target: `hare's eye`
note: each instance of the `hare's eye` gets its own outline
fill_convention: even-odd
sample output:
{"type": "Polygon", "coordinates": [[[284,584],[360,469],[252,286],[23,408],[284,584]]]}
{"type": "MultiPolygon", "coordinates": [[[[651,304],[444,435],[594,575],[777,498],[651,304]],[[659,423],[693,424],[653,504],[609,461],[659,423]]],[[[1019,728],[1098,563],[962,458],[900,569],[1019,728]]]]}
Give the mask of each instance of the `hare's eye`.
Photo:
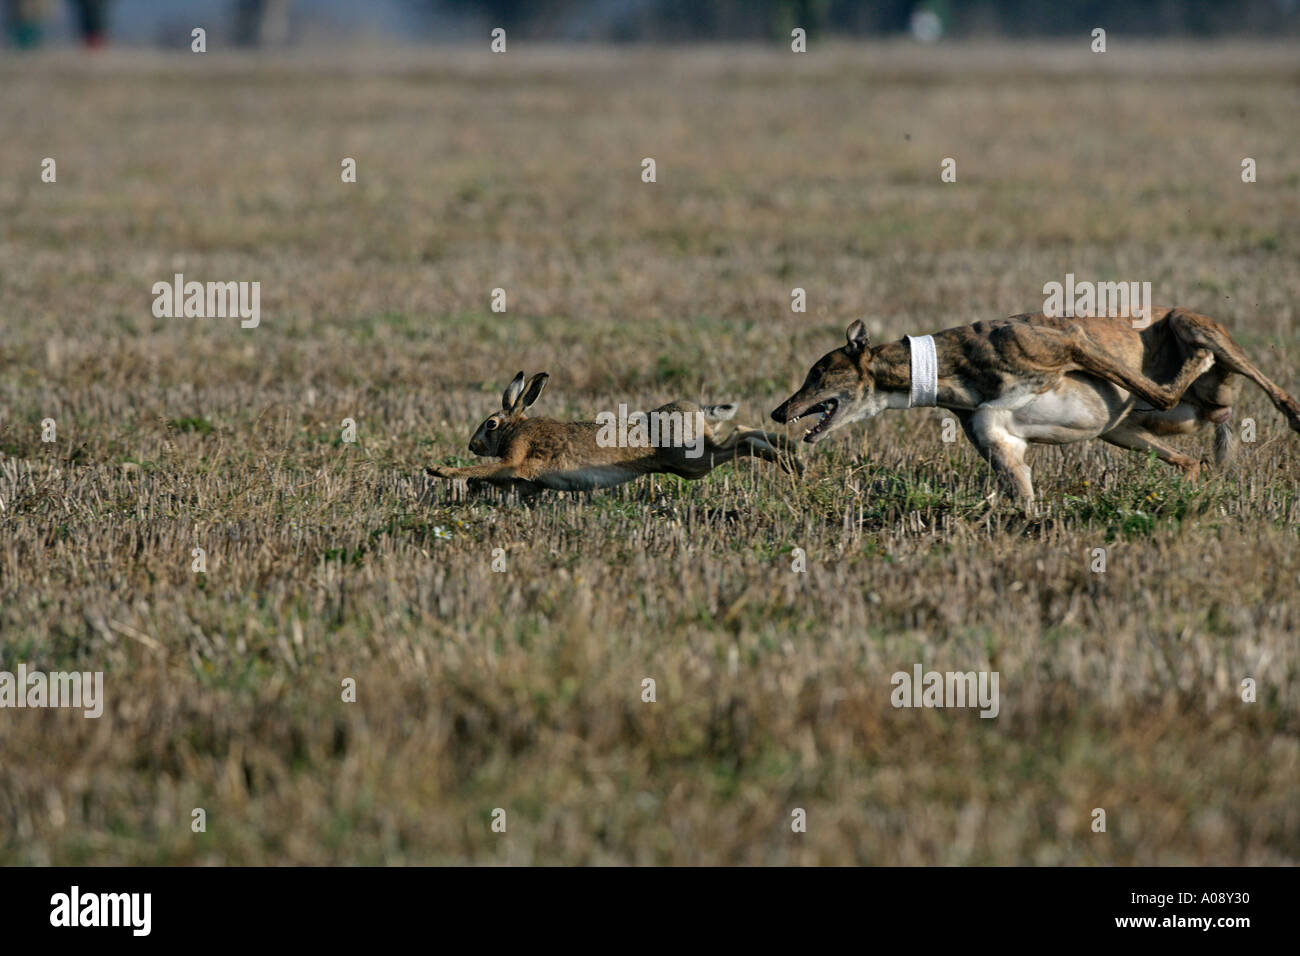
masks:
{"type": "Polygon", "coordinates": [[[498,423],[495,419],[491,419],[487,421],[486,426],[488,431],[494,430],[498,427],[498,423]]]}

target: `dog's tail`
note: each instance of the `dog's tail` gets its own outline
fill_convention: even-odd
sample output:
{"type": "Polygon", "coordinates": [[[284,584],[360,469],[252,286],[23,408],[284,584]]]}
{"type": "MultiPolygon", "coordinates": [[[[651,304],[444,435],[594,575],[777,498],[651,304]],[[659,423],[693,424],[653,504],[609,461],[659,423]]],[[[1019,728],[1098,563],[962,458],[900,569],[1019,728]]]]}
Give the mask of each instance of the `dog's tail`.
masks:
{"type": "Polygon", "coordinates": [[[1222,467],[1230,462],[1235,456],[1239,446],[1232,424],[1229,422],[1215,423],[1214,432],[1214,457],[1216,466],[1222,467]]]}

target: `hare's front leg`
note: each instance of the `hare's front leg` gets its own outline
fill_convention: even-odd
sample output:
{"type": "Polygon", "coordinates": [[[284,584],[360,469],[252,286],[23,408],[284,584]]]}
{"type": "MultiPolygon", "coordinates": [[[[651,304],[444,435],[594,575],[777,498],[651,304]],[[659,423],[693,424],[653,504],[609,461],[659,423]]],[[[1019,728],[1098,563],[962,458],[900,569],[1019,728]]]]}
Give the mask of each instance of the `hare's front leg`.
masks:
{"type": "Polygon", "coordinates": [[[508,464],[496,463],[459,468],[448,466],[426,466],[426,472],[432,476],[448,479],[458,479],[483,481],[495,485],[509,487],[522,478],[514,467],[508,464]]]}
{"type": "Polygon", "coordinates": [[[515,466],[498,463],[479,465],[461,468],[446,466],[426,466],[426,473],[432,476],[452,480],[465,480],[472,484],[482,482],[505,488],[516,488],[522,495],[529,496],[544,490],[542,486],[520,475],[515,466]]]}
{"type": "Polygon", "coordinates": [[[453,468],[448,464],[431,464],[425,467],[425,471],[434,476],[449,479],[475,479],[497,485],[508,485],[519,476],[512,464],[473,464],[467,468],[453,468]]]}

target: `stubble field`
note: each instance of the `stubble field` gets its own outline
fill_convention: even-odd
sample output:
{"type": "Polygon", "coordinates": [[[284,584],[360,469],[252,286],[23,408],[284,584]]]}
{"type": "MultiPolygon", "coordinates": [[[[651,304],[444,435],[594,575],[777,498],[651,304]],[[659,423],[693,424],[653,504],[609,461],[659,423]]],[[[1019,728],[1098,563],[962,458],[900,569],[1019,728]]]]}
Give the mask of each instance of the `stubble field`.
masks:
{"type": "MultiPolygon", "coordinates": [[[[532,503],[453,495],[424,465],[470,462],[466,441],[518,369],[552,373],[536,414],[572,420],[679,399],[742,402],[737,422],[758,426],[858,317],[878,341],[1041,307],[1045,281],[1151,280],[1157,301],[1215,315],[1283,388],[1300,392],[1300,70],[1284,46],[1127,46],[1105,55],[1062,46],[830,46],[803,55],[761,50],[434,51],[265,59],[131,54],[0,58],[0,669],[104,671],[104,715],[0,709],[0,863],[1279,864],[1300,860],[1300,440],[1253,387],[1235,413],[1258,428],[1234,464],[1192,486],[1163,464],[1095,443],[1032,453],[1041,515],[989,500],[991,475],[965,439],[945,444],[940,409],[895,413],[837,434],[807,455],[803,481],[748,461],[692,484],[670,477],[532,503]],[[920,663],[928,670],[999,672],[1001,711],[893,709],[891,675],[920,663]],[[180,272],[193,281],[260,281],[261,320],[153,317],[151,286],[180,272]],[[1241,182],[1242,158],[1258,161],[1258,183],[1241,182]],[[57,183],[41,183],[42,158],[57,159],[57,183]],[[956,159],[958,182],[939,182],[943,158],[956,159]],[[340,182],[342,158],[356,159],[357,183],[340,182]],[[807,290],[807,313],[790,311],[792,288],[807,290]],[[490,311],[492,289],[506,290],[507,313],[490,311]],[[641,182],[643,158],[656,159],[657,183],[641,182]]],[[[1208,454],[1208,435],[1180,443],[1208,454]]]]}

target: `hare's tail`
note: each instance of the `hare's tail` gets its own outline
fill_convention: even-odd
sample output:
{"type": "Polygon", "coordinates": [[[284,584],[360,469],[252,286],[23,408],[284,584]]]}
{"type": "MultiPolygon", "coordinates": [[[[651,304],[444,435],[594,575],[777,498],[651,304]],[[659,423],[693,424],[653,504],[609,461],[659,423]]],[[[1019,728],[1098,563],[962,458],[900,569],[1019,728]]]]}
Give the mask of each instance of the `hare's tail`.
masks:
{"type": "Polygon", "coordinates": [[[738,409],[738,403],[731,402],[721,404],[701,405],[701,411],[706,421],[713,422],[727,421],[734,417],[738,409]]]}

